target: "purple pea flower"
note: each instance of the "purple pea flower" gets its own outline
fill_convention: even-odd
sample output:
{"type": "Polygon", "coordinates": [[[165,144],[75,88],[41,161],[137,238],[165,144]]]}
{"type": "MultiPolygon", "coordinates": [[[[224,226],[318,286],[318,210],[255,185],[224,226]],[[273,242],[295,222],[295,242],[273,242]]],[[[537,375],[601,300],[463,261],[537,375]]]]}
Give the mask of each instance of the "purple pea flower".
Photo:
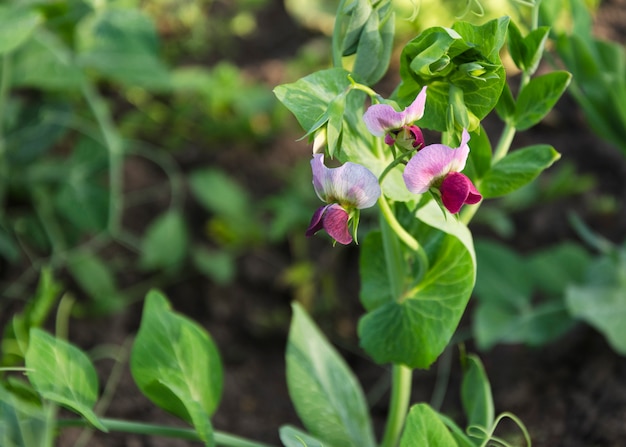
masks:
{"type": "Polygon", "coordinates": [[[437,189],[440,193],[442,202],[446,209],[453,214],[457,214],[464,204],[476,204],[483,198],[468,177],[460,172],[464,169],[470,150],[467,144],[470,138],[469,133],[463,129],[460,147],[455,149],[441,144],[432,144],[421,149],[410,159],[404,171],[403,176],[407,188],[413,193],[422,194],[433,188],[437,189]]]}
{"type": "Polygon", "coordinates": [[[364,114],[363,119],[369,131],[375,136],[385,136],[385,143],[391,146],[396,143],[403,148],[409,150],[423,146],[424,140],[421,129],[412,123],[418,120],[423,116],[424,112],[426,97],[426,85],[417,96],[413,103],[401,112],[397,112],[391,105],[385,104],[377,104],[370,106],[364,114]]]}
{"type": "MultiPolygon", "coordinates": [[[[381,190],[376,176],[365,167],[348,161],[342,166],[335,168],[329,168],[324,165],[324,154],[314,154],[311,164],[313,175],[313,183],[315,191],[319,198],[328,204],[316,209],[305,235],[309,237],[323,229],[337,242],[346,245],[352,242],[353,238],[348,227],[349,220],[357,214],[358,210],[371,207],[375,204],[381,194],[381,190]]],[[[356,227],[352,230],[356,234],[356,227]]]]}

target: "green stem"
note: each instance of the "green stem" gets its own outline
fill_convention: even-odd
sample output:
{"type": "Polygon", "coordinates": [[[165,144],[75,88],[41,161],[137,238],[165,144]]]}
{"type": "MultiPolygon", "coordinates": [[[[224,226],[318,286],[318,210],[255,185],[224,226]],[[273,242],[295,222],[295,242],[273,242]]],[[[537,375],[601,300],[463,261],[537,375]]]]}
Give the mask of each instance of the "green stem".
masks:
{"type": "Polygon", "coordinates": [[[379,184],[383,185],[382,184],[382,183],[387,174],[396,166],[402,162],[405,157],[414,153],[413,151],[409,151],[402,153],[389,164],[383,171],[380,175],[378,179],[379,184]]]}
{"type": "Polygon", "coordinates": [[[395,447],[398,443],[405,421],[409,406],[412,381],[412,369],[404,365],[394,364],[392,372],[392,386],[390,404],[390,411],[387,421],[381,447],[395,447]]]}
{"type": "MultiPolygon", "coordinates": [[[[185,428],[169,427],[152,424],[135,422],[105,418],[101,418],[100,421],[109,431],[113,431],[174,438],[195,441],[202,441],[195,430],[185,428]]],[[[248,440],[244,438],[217,431],[213,432],[216,446],[233,447],[271,447],[267,444],[248,440]]],[[[86,421],[79,419],[61,419],[57,421],[58,427],[78,427],[86,425],[86,421]]]]}
{"type": "Polygon", "coordinates": [[[394,213],[386,199],[381,195],[378,201],[379,207],[385,220],[401,241],[410,249],[417,252],[420,247],[419,242],[410,234],[402,226],[397,220],[394,213]]]}
{"type": "Polygon", "coordinates": [[[114,125],[109,112],[107,104],[99,94],[96,89],[88,80],[84,80],[82,84],[82,92],[99,126],[108,150],[109,162],[109,183],[110,195],[108,223],[107,227],[110,233],[114,235],[118,233],[121,223],[123,180],[122,172],[123,152],[122,141],[114,125]]]}

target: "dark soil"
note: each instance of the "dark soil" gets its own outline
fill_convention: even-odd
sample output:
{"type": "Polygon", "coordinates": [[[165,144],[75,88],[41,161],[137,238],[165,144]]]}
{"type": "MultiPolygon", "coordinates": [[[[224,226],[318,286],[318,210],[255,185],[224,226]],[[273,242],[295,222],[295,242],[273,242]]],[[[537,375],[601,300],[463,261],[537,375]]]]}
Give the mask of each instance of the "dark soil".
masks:
{"type": "MultiPolygon", "coordinates": [[[[280,446],[277,429],[284,424],[300,425],[288,397],[285,379],[284,351],[290,315],[290,304],[296,293],[280,280],[294,259],[287,243],[255,249],[240,256],[235,283],[222,287],[197,274],[164,288],[175,309],[192,317],[212,334],[222,353],[225,370],[225,386],[222,402],[213,420],[215,429],[280,446]]],[[[600,334],[582,324],[560,339],[538,349],[519,345],[500,346],[480,354],[492,384],[497,412],[511,411],[527,425],[536,447],[617,447],[626,445],[626,359],[613,352],[600,334]]],[[[622,242],[626,229],[626,216],[623,212],[626,193],[626,163],[623,154],[592,135],[575,103],[566,96],[543,124],[518,135],[515,147],[538,143],[552,144],[565,159],[575,163],[577,172],[596,175],[598,184],[590,191],[513,214],[517,234],[511,244],[524,253],[561,241],[578,240],[566,217],[574,208],[592,228],[615,242],[622,242]],[[602,194],[616,197],[618,213],[598,214],[593,205],[602,194]]],[[[388,367],[373,364],[358,347],[355,326],[362,309],[358,301],[357,247],[331,247],[324,239],[309,239],[307,251],[330,279],[337,298],[330,303],[319,298],[309,305],[315,319],[349,362],[369,395],[378,435],[382,430],[388,399],[386,392],[376,394],[388,378],[388,367]]],[[[310,156],[306,144],[297,141],[299,128],[294,133],[275,138],[262,152],[251,156],[248,148],[226,147],[223,154],[207,156],[192,147],[176,155],[183,166],[215,164],[230,170],[258,195],[269,194],[281,187],[275,176],[276,169],[290,170],[296,162],[310,156]],[[242,157],[253,158],[244,171],[237,171],[242,157]]],[[[277,34],[265,40],[254,39],[253,56],[239,60],[245,66],[255,65],[254,74],[277,81],[277,59],[290,58],[311,34],[295,26],[276,1],[263,15],[277,34]]],[[[70,324],[70,339],[86,349],[105,343],[122,344],[137,332],[142,306],[137,302],[115,316],[77,319],[70,324]]],[[[106,416],[114,418],[178,425],[182,423],[155,407],[137,390],[126,364],[106,416]]],[[[154,447],[196,445],[192,443],[130,434],[93,434],[89,447],[154,447]]],[[[625,23],[623,0],[605,1],[598,16],[599,27],[606,36],[623,41],[625,23]]],[[[458,394],[460,376],[456,348],[451,348],[452,367],[442,411],[458,419],[460,413],[458,394]]],[[[413,402],[431,401],[439,370],[437,364],[428,371],[416,371],[413,387],[413,402]]],[[[202,228],[207,216],[192,202],[188,206],[195,227],[202,228]]],[[[127,171],[128,181],[138,181],[138,175],[159,176],[133,163],[127,171]]],[[[79,431],[67,429],[60,438],[58,446],[71,446],[79,431]]],[[[114,364],[109,360],[98,363],[101,382],[105,383],[114,364]]],[[[149,210],[133,210],[125,221],[149,220],[149,210]]],[[[461,330],[468,330],[472,312],[467,312],[461,330]]],[[[502,433],[516,433],[511,424],[503,424],[502,433]]],[[[477,226],[476,233],[488,235],[489,229],[477,226]]]]}

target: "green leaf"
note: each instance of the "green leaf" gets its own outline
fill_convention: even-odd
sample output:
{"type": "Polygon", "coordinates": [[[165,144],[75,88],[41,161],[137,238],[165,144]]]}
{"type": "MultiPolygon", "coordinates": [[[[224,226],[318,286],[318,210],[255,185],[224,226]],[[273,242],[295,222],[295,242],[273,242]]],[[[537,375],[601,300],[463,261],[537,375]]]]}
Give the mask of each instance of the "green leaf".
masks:
{"type": "Polygon", "coordinates": [[[506,195],[529,183],[533,180],[544,170],[551,166],[554,162],[560,158],[560,154],[551,146],[547,145],[534,145],[513,151],[494,165],[485,175],[478,187],[484,198],[493,198],[506,195]]]}
{"type": "Polygon", "coordinates": [[[368,233],[366,237],[362,242],[359,260],[361,281],[360,294],[360,299],[365,309],[369,310],[377,308],[393,299],[384,253],[383,241],[381,232],[377,231],[373,231],[368,233]]]}
{"type": "Polygon", "coordinates": [[[236,268],[234,256],[230,253],[226,251],[212,250],[208,250],[200,247],[192,248],[191,254],[194,265],[199,271],[206,275],[218,284],[224,285],[232,282],[236,273],[236,268]]]}
{"type": "Polygon", "coordinates": [[[38,393],[44,398],[64,406],[79,414],[89,421],[93,426],[103,431],[107,431],[106,427],[101,423],[92,409],[98,398],[98,379],[94,366],[84,352],[67,342],[59,339],[37,328],[32,328],[30,332],[29,345],[25,358],[26,367],[32,370],[28,374],[29,380],[38,393]]]}
{"type": "Polygon", "coordinates": [[[2,360],[1,364],[4,366],[11,366],[22,363],[28,344],[28,338],[30,329],[34,327],[41,327],[47,318],[58,299],[62,290],[62,284],[56,281],[50,268],[44,267],[41,272],[39,282],[34,296],[30,299],[22,312],[13,316],[11,323],[6,326],[4,332],[1,344],[2,360]]]}
{"type": "Polygon", "coordinates": [[[278,86],[273,90],[276,96],[294,115],[304,130],[308,133],[323,125],[328,119],[327,110],[332,101],[346,90],[351,84],[348,71],[340,68],[334,68],[316,72],[293,83],[278,86]]]}
{"type": "Polygon", "coordinates": [[[158,90],[164,90],[170,87],[169,72],[159,55],[159,41],[154,25],[150,18],[137,9],[125,9],[105,8],[97,11],[83,19],[77,27],[77,58],[79,65],[85,68],[94,70],[101,75],[109,79],[119,82],[127,86],[134,86],[158,90]]]}
{"type": "Polygon", "coordinates": [[[283,443],[284,447],[324,447],[324,443],[304,432],[294,427],[287,425],[280,427],[279,433],[281,442],[283,443]]]}
{"type": "Polygon", "coordinates": [[[298,304],[293,304],[293,317],[289,333],[286,356],[287,376],[287,383],[290,395],[297,412],[304,425],[311,434],[329,445],[340,447],[348,446],[369,447],[375,446],[373,432],[366,402],[361,388],[356,378],[340,356],[328,342],[307,314],[298,304]]]}
{"type": "Polygon", "coordinates": [[[246,190],[237,182],[221,170],[212,168],[207,168],[194,171],[189,175],[189,182],[191,190],[196,199],[209,211],[235,220],[248,219],[251,208],[251,200],[246,190]]]}
{"type": "Polygon", "coordinates": [[[356,52],[356,58],[352,67],[352,71],[357,79],[361,80],[365,85],[375,85],[385,74],[389,66],[390,57],[393,49],[393,41],[395,26],[395,15],[392,10],[390,2],[381,2],[379,7],[370,15],[361,33],[356,52]]]}
{"type": "Polygon", "coordinates": [[[53,418],[53,413],[49,407],[42,409],[40,406],[19,398],[18,396],[8,391],[0,383],[0,444],[4,447],[52,447],[54,439],[55,426],[53,418]]]}
{"type": "Polygon", "coordinates": [[[47,90],[79,90],[83,79],[82,70],[74,63],[74,56],[71,51],[61,40],[58,36],[43,29],[35,33],[14,55],[11,73],[12,85],[18,87],[32,87],[47,90]]]}
{"type": "Polygon", "coordinates": [[[10,52],[14,50],[27,41],[33,32],[42,21],[41,15],[33,9],[14,5],[4,5],[0,7],[0,55],[10,52]]]}
{"type": "Polygon", "coordinates": [[[174,210],[170,210],[156,218],[147,229],[142,244],[142,248],[140,262],[141,267],[145,269],[154,269],[180,266],[184,260],[188,250],[189,242],[189,238],[188,233],[184,219],[180,212],[174,210]]]}
{"type": "MultiPolygon", "coordinates": [[[[457,223],[462,228],[454,228],[454,224],[448,224],[449,235],[430,228],[427,233],[416,238],[424,245],[432,249],[429,269],[419,283],[411,286],[404,291],[398,300],[383,302],[377,307],[370,310],[359,322],[358,331],[361,345],[373,358],[377,363],[402,363],[414,368],[428,368],[441,353],[454,333],[467,304],[473,288],[475,276],[475,264],[471,236],[467,228],[457,223]],[[431,235],[426,240],[426,234],[431,235]]],[[[430,210],[423,214],[429,225],[437,219],[430,210]]],[[[438,208],[434,203],[429,208],[438,208]]]]}
{"type": "Polygon", "coordinates": [[[516,106],[516,112],[513,120],[516,130],[525,130],[540,122],[553,107],[564,92],[569,84],[572,77],[570,73],[563,71],[556,71],[530,79],[529,83],[523,87],[518,96],[516,106]]]}
{"type": "Polygon", "coordinates": [[[529,32],[526,37],[522,37],[518,27],[513,22],[509,22],[509,37],[508,46],[511,57],[517,66],[528,75],[532,75],[536,70],[541,60],[548,35],[551,27],[543,26],[529,32]]]}
{"type": "Polygon", "coordinates": [[[504,41],[508,18],[495,19],[480,26],[458,21],[452,29],[440,27],[429,28],[406,45],[401,56],[400,73],[402,80],[397,93],[402,105],[410,104],[424,85],[428,85],[426,106],[424,116],[420,121],[421,126],[440,131],[447,131],[462,127],[469,122],[469,130],[475,130],[481,120],[496,106],[505,82],[505,72],[498,55],[499,49],[504,41]]]}
{"type": "MultiPolygon", "coordinates": [[[[479,349],[487,349],[497,343],[526,343],[530,345],[540,345],[559,336],[572,327],[573,321],[566,309],[562,289],[560,293],[543,295],[541,301],[532,302],[536,288],[542,287],[545,280],[542,274],[536,277],[535,269],[547,259],[545,253],[538,253],[535,258],[525,259],[500,244],[482,242],[475,244],[479,267],[475,293],[479,302],[474,314],[473,331],[479,349]]],[[[550,250],[555,252],[552,258],[556,264],[550,266],[550,271],[555,270],[555,277],[564,274],[569,269],[557,267],[568,262],[569,250],[562,250],[557,247],[550,250]]],[[[577,273],[577,269],[571,269],[572,276],[577,273]]],[[[576,280],[575,276],[569,279],[570,284],[576,280]]]]}
{"type": "Polygon", "coordinates": [[[192,424],[203,441],[212,443],[213,431],[209,418],[215,411],[219,403],[223,387],[223,368],[217,348],[208,333],[200,326],[187,318],[172,311],[167,300],[160,292],[152,290],[147,295],[140,327],[131,352],[131,373],[140,391],[156,405],[192,424]]]}
{"type": "Polygon", "coordinates": [[[469,355],[466,357],[467,365],[463,377],[461,388],[461,398],[467,421],[467,426],[475,426],[483,428],[487,433],[494,423],[494,407],[492,394],[490,384],[481,361],[476,355],[469,355]]]}
{"type": "Polygon", "coordinates": [[[400,442],[400,447],[457,447],[457,444],[450,432],[433,409],[425,403],[412,406],[407,417],[405,427],[400,442]]]}
{"type": "Polygon", "coordinates": [[[115,277],[108,264],[92,252],[84,250],[75,252],[69,257],[67,265],[70,272],[82,289],[89,294],[93,301],[87,308],[88,311],[103,312],[110,312],[118,310],[123,306],[124,302],[123,296],[118,290],[115,277]]]}

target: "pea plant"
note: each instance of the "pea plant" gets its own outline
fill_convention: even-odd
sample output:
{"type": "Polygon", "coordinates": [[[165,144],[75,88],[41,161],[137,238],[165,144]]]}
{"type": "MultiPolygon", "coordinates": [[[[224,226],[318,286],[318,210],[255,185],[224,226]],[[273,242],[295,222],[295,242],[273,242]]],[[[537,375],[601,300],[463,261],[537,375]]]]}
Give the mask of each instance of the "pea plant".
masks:
{"type": "MultiPolygon", "coordinates": [[[[530,23],[524,32],[506,16],[477,25],[458,20],[451,28],[432,26],[403,46],[399,64],[399,83],[386,98],[374,89],[389,70],[394,42],[394,11],[390,0],[340,1],[332,41],[332,66],[275,88],[276,97],[294,114],[312,144],[312,187],[322,203],[312,214],[307,236],[327,235],[339,251],[342,245],[359,244],[360,300],[365,310],[357,325],[361,349],[377,364],[391,366],[391,385],[387,419],[378,437],[361,386],[353,372],[300,304],[295,303],[286,349],[287,387],[303,427],[280,426],[279,437],[285,447],[356,446],[428,446],[461,447],[512,444],[494,432],[504,417],[517,421],[527,446],[532,441],[522,423],[511,413],[496,414],[487,375],[477,355],[463,355],[464,374],[460,392],[465,418],[459,423],[426,403],[411,402],[412,371],[431,367],[451,342],[474,289],[477,267],[472,235],[468,226],[483,201],[505,196],[530,182],[560,157],[552,146],[541,144],[511,150],[516,132],[536,125],[550,111],[569,84],[570,74],[561,70],[537,75],[549,29],[538,25],[539,0],[520,2],[529,9],[530,23]],[[509,85],[500,54],[505,46],[521,73],[515,96],[509,85]],[[494,147],[481,121],[494,110],[504,123],[494,147]]],[[[14,323],[15,341],[23,349],[28,383],[13,375],[0,385],[0,418],[2,446],[51,445],[58,430],[68,426],[176,437],[200,442],[207,446],[262,447],[266,444],[216,430],[210,421],[221,400],[224,373],[218,349],[207,331],[190,319],[173,311],[165,294],[153,289],[146,297],[140,329],[130,349],[130,371],[140,391],[156,405],[188,422],[189,430],[106,418],[95,369],[89,357],[74,345],[35,326],[40,308],[45,308],[59,287],[44,275],[36,297],[14,323]],[[81,417],[59,418],[59,405],[81,417]]]]}

